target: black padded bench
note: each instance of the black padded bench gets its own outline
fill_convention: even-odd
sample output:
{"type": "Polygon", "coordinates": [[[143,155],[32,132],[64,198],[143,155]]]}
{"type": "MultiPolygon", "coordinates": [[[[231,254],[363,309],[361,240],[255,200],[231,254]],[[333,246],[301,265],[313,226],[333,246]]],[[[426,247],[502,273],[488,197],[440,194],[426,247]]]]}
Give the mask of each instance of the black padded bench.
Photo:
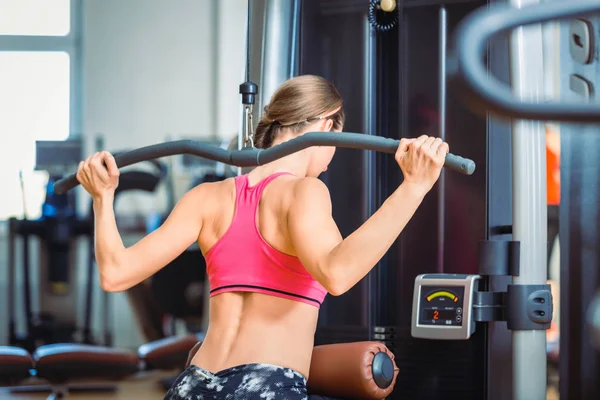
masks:
{"type": "Polygon", "coordinates": [[[0,385],[4,386],[17,384],[27,378],[31,376],[31,371],[34,367],[34,362],[32,356],[25,350],[17,347],[7,346],[0,346],[0,385]]]}
{"type": "Polygon", "coordinates": [[[67,383],[83,380],[96,380],[118,381],[138,372],[139,360],[136,354],[130,351],[106,347],[74,344],[53,344],[40,347],[31,355],[26,351],[20,348],[7,346],[0,346],[0,379],[3,385],[15,385],[32,376],[48,381],[52,387],[52,392],[47,399],[65,399],[68,393],[67,383]]]}
{"type": "Polygon", "coordinates": [[[183,336],[174,336],[161,339],[141,345],[138,349],[138,357],[144,364],[144,369],[149,370],[171,370],[178,369],[182,370],[186,363],[190,351],[196,344],[204,339],[204,334],[190,334],[183,336]]]}

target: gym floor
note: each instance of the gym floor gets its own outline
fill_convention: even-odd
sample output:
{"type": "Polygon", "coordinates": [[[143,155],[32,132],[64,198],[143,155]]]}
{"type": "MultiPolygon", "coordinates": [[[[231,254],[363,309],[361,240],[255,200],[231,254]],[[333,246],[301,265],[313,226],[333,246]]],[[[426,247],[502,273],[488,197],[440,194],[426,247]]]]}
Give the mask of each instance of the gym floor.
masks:
{"type": "MultiPolygon", "coordinates": [[[[131,379],[118,383],[116,391],[99,391],[95,392],[89,391],[71,392],[67,398],[72,400],[91,399],[132,400],[140,399],[149,400],[161,400],[165,397],[165,392],[159,383],[160,379],[167,376],[174,375],[167,373],[142,373],[131,379]]],[[[0,388],[0,398],[6,400],[42,400],[48,398],[49,392],[45,391],[13,392],[8,388],[0,388]]],[[[106,386],[107,382],[100,382],[99,386],[106,386]]]]}

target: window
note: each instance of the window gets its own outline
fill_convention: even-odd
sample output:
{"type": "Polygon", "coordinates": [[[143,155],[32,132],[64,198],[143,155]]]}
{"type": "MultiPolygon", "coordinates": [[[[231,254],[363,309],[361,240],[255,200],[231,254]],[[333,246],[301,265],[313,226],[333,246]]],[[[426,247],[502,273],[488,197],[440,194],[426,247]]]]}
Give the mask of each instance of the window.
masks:
{"type": "Polygon", "coordinates": [[[8,165],[0,170],[0,182],[5,186],[3,193],[13,193],[4,197],[0,211],[0,219],[22,214],[23,207],[19,176],[19,171],[23,171],[24,187],[26,194],[27,208],[31,217],[36,216],[35,208],[39,208],[45,194],[38,188],[44,188],[45,173],[34,172],[35,140],[63,140],[69,137],[69,90],[70,86],[69,55],[64,52],[0,52],[0,142],[0,161],[8,165]]]}
{"type": "Polygon", "coordinates": [[[42,171],[35,171],[35,140],[66,140],[72,132],[80,132],[80,128],[72,123],[80,121],[72,115],[80,109],[72,105],[80,104],[77,83],[78,72],[76,31],[73,26],[72,10],[80,0],[0,0],[0,90],[0,179],[3,195],[0,204],[0,221],[12,217],[23,218],[25,209],[28,218],[40,217],[48,175],[42,171]]]}
{"type": "Polygon", "coordinates": [[[59,36],[64,36],[69,34],[70,28],[70,0],[0,0],[0,35],[18,35],[59,36]]]}

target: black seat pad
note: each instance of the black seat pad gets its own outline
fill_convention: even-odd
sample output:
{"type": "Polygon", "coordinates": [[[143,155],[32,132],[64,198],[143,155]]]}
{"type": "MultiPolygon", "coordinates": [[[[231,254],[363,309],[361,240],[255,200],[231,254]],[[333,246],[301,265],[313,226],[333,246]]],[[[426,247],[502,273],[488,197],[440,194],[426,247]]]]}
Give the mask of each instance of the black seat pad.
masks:
{"type": "Polygon", "coordinates": [[[31,376],[30,372],[34,367],[34,362],[32,356],[25,350],[19,347],[7,346],[0,346],[0,384],[5,385],[10,385],[15,384],[24,379],[31,376]]]}
{"type": "Polygon", "coordinates": [[[136,354],[127,350],[99,346],[72,344],[51,344],[37,348],[32,357],[36,364],[37,376],[53,383],[65,382],[80,379],[98,379],[119,380],[135,373],[138,369],[139,360],[136,354]]]}

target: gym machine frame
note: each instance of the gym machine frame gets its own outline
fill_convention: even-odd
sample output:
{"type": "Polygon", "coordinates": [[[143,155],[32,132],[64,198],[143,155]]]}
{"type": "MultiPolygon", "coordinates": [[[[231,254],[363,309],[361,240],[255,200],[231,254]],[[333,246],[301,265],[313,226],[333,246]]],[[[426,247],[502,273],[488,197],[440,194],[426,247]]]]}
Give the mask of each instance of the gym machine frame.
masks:
{"type": "MultiPolygon", "coordinates": [[[[479,322],[505,320],[513,331],[513,399],[544,399],[546,395],[546,363],[545,332],[552,317],[551,296],[546,282],[545,201],[543,180],[545,164],[544,149],[544,133],[541,125],[537,122],[516,120],[513,127],[513,227],[505,227],[512,232],[514,241],[482,242],[480,264],[480,275],[513,275],[513,283],[505,294],[474,290],[470,293],[473,301],[472,319],[479,322]]],[[[454,36],[455,57],[448,58],[449,81],[459,87],[465,96],[465,101],[475,110],[522,119],[583,122],[600,122],[600,106],[585,104],[570,105],[547,103],[543,104],[518,102],[509,90],[489,75],[481,62],[487,39],[494,35],[522,26],[558,19],[565,19],[600,11],[600,2],[551,3],[518,9],[507,7],[492,7],[476,11],[464,20],[454,36]]],[[[191,141],[168,143],[136,150],[118,157],[117,164],[123,166],[152,157],[161,157],[183,153],[194,154],[233,165],[246,167],[260,165],[308,147],[318,145],[366,149],[394,153],[398,141],[356,134],[328,134],[310,133],[302,137],[266,150],[250,149],[233,151],[204,147],[191,141]]],[[[523,76],[523,65],[538,67],[529,69],[541,76],[541,59],[533,48],[541,48],[541,30],[532,29],[514,34],[511,39],[511,75],[513,89],[521,99],[541,97],[535,91],[539,86],[538,77],[523,76]]],[[[72,176],[56,183],[55,189],[59,194],[77,185],[76,177],[72,176]]],[[[461,159],[458,164],[450,157],[449,165],[468,174],[471,163],[461,159]]],[[[438,278],[466,279],[466,277],[437,275],[438,278]]],[[[524,4],[515,0],[510,4],[520,7],[524,4]]],[[[418,313],[413,313],[413,319],[418,320],[418,313]]]]}
{"type": "Polygon", "coordinates": [[[524,6],[525,1],[516,0],[508,2],[515,7],[498,6],[478,10],[463,20],[454,37],[454,56],[448,62],[450,79],[472,109],[512,118],[529,119],[513,121],[513,242],[484,243],[480,267],[481,275],[489,275],[502,270],[515,276],[507,294],[474,292],[474,299],[485,307],[473,308],[473,319],[482,321],[507,319],[509,327],[513,332],[513,399],[546,399],[546,342],[545,331],[551,318],[552,307],[547,301],[549,292],[546,282],[546,204],[544,180],[539,178],[545,176],[545,137],[541,124],[532,121],[600,122],[600,106],[596,104],[535,103],[518,101],[532,99],[545,100],[537,90],[542,87],[542,57],[538,53],[542,47],[541,26],[527,27],[512,34],[510,45],[512,89],[518,99],[503,85],[487,72],[482,62],[487,40],[491,37],[518,27],[560,19],[572,18],[600,11],[600,2],[594,1],[552,3],[524,6]],[[492,304],[504,309],[506,315],[494,315],[492,304]],[[527,308],[518,309],[513,307],[516,302],[527,308]],[[523,291],[530,294],[524,304],[523,291]],[[511,295],[511,288],[516,291],[517,296],[511,295]],[[482,313],[487,308],[490,312],[482,313]]]}
{"type": "Polygon", "coordinates": [[[8,224],[8,313],[9,343],[13,345],[19,344],[30,351],[41,345],[59,342],[74,341],[90,344],[94,342],[91,331],[94,265],[93,244],[93,221],[88,218],[77,218],[74,197],[55,193],[52,186],[54,181],[63,175],[81,155],[81,142],[77,140],[70,141],[36,141],[36,170],[48,171],[49,176],[41,218],[32,220],[26,217],[22,219],[10,218],[8,224]],[[77,326],[77,309],[73,299],[76,294],[80,249],[78,237],[84,237],[86,241],[85,296],[83,328],[77,326]],[[22,256],[20,261],[22,273],[23,300],[26,332],[17,332],[17,322],[15,300],[17,261],[16,255],[19,241],[20,236],[22,256]],[[39,313],[34,314],[32,305],[31,242],[32,237],[38,238],[39,248],[38,262],[39,268],[39,313]]]}
{"type": "MultiPolygon", "coordinates": [[[[19,344],[31,352],[40,344],[47,344],[64,340],[59,338],[50,342],[45,341],[48,337],[44,331],[46,320],[46,315],[34,315],[32,308],[31,283],[30,240],[32,236],[38,237],[40,248],[44,246],[68,246],[69,250],[66,256],[68,264],[76,257],[76,249],[73,241],[75,237],[82,236],[86,237],[88,242],[88,260],[87,273],[93,276],[94,257],[93,252],[93,229],[90,221],[73,218],[67,222],[62,221],[62,216],[51,219],[34,220],[9,218],[9,247],[8,251],[9,269],[9,299],[8,303],[9,313],[9,343],[13,344],[19,344]],[[23,289],[27,335],[23,337],[17,333],[16,324],[14,289],[17,283],[16,278],[16,255],[17,239],[20,235],[22,242],[23,289]],[[69,224],[70,228],[66,233],[64,229],[65,223],[69,224]],[[48,236],[50,241],[46,244],[48,236]]],[[[84,326],[82,332],[82,343],[92,344],[91,323],[92,279],[87,279],[84,326]]],[[[76,286],[71,277],[52,277],[50,265],[46,265],[48,271],[48,282],[40,281],[40,285],[48,284],[52,287],[44,289],[51,290],[53,286],[60,293],[65,286],[71,292],[76,286]]],[[[61,328],[76,331],[76,325],[61,328]]],[[[42,251],[40,256],[48,255],[48,251],[42,251]]],[[[53,327],[53,330],[59,329],[59,333],[61,327],[53,327]]],[[[49,264],[51,259],[46,260],[49,264]]]]}

